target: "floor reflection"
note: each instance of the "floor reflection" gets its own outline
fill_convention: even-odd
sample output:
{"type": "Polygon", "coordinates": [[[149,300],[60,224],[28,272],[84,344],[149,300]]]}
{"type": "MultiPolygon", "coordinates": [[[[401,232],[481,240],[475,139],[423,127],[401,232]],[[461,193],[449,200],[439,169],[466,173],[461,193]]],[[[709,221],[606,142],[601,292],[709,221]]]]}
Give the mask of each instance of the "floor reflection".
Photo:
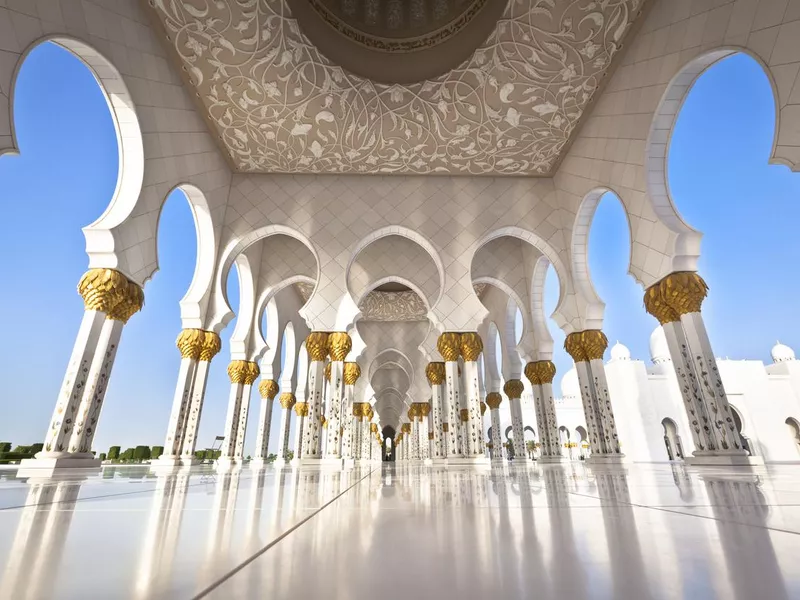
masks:
{"type": "Polygon", "coordinates": [[[677,598],[716,597],[786,599],[800,596],[800,579],[793,566],[800,545],[800,513],[792,501],[800,497],[800,478],[788,471],[758,473],[694,471],[679,466],[591,468],[581,463],[534,465],[480,469],[396,464],[372,470],[281,468],[151,472],[146,469],[105,469],[101,475],[77,479],[3,479],[0,492],[26,490],[24,502],[0,511],[0,598],[188,598],[210,589],[210,597],[363,598],[382,585],[384,599],[444,597],[473,598],[677,598]],[[220,584],[220,580],[249,560],[246,566],[220,584]],[[403,586],[385,588],[403,574],[403,586]]]}

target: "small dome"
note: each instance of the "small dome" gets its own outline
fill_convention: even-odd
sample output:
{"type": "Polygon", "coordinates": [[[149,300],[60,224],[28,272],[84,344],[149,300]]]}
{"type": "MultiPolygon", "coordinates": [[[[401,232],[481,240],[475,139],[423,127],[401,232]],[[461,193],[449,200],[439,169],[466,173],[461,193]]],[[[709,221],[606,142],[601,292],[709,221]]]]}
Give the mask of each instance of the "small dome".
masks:
{"type": "Polygon", "coordinates": [[[771,355],[774,363],[793,361],[795,360],[795,353],[792,348],[780,343],[778,341],[771,351],[771,355]]]}
{"type": "Polygon", "coordinates": [[[624,345],[619,342],[617,342],[611,349],[610,353],[612,361],[631,360],[631,355],[630,350],[624,345]]]}
{"type": "Polygon", "coordinates": [[[561,384],[561,394],[563,398],[575,398],[580,396],[580,386],[576,369],[573,367],[562,377],[561,384]]]}
{"type": "Polygon", "coordinates": [[[651,359],[654,364],[658,364],[671,361],[669,349],[663,328],[659,326],[651,334],[649,343],[651,359]]]}

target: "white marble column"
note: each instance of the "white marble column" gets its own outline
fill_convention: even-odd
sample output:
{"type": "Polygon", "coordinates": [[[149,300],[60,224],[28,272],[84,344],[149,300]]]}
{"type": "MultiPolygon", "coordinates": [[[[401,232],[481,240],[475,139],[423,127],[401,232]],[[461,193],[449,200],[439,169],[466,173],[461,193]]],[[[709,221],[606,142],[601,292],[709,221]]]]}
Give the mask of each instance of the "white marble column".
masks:
{"type": "Polygon", "coordinates": [[[309,412],[308,404],[305,402],[296,401],[294,408],[297,419],[294,449],[294,461],[299,461],[302,457],[304,446],[304,433],[305,425],[309,412]]]}
{"type": "Polygon", "coordinates": [[[362,461],[366,461],[370,460],[371,448],[370,442],[371,438],[371,420],[373,412],[371,407],[369,407],[361,423],[361,453],[360,457],[362,461]]]}
{"type": "Polygon", "coordinates": [[[290,392],[282,392],[279,398],[279,401],[281,406],[280,437],[276,464],[284,464],[289,461],[291,418],[292,410],[296,403],[294,394],[290,392]]]}
{"type": "Polygon", "coordinates": [[[191,401],[192,387],[205,333],[202,329],[183,329],[177,338],[176,344],[181,353],[181,360],[176,387],[164,447],[164,452],[157,462],[164,464],[169,463],[176,464],[180,459],[181,445],[184,437],[187,418],[191,401]]]}
{"type": "MultiPolygon", "coordinates": [[[[234,458],[237,463],[243,463],[245,459],[244,450],[244,446],[246,435],[247,424],[252,393],[252,385],[260,374],[260,370],[256,362],[248,361],[247,363],[249,371],[242,388],[242,397],[236,431],[236,440],[234,454],[234,458]]],[[[270,407],[270,419],[271,417],[271,405],[270,407]]]]}
{"type": "Polygon", "coordinates": [[[85,310],[41,452],[37,453],[36,458],[24,460],[20,466],[26,468],[44,468],[100,466],[91,453],[91,445],[124,323],[143,306],[144,297],[142,289],[119,272],[111,269],[90,269],[80,280],[78,290],[84,301],[85,310]]]}
{"type": "Polygon", "coordinates": [[[195,452],[200,422],[211,360],[221,350],[221,340],[217,334],[206,331],[204,335],[203,344],[198,362],[195,371],[194,380],[192,386],[191,399],[181,449],[181,465],[187,465],[196,464],[195,452]]]}
{"type": "Polygon", "coordinates": [[[355,411],[354,399],[355,395],[355,385],[361,374],[361,370],[358,362],[346,362],[344,365],[344,371],[343,375],[345,386],[345,394],[342,409],[343,430],[342,439],[342,457],[347,460],[352,460],[355,458],[353,448],[354,419],[355,411]]]}
{"type": "Polygon", "coordinates": [[[350,336],[345,332],[334,332],[329,334],[328,339],[329,352],[331,359],[331,372],[330,383],[331,391],[330,412],[326,415],[328,424],[327,435],[326,458],[337,460],[342,458],[341,443],[342,408],[344,400],[344,389],[345,385],[344,376],[344,361],[353,346],[350,336]]]}
{"type": "Polygon", "coordinates": [[[234,463],[234,457],[240,412],[245,380],[249,373],[248,362],[241,360],[235,360],[230,363],[227,370],[231,383],[224,430],[224,439],[219,460],[219,464],[230,464],[234,463]]]}
{"type": "Polygon", "coordinates": [[[480,390],[477,360],[483,350],[483,344],[479,334],[472,332],[460,333],[461,354],[464,360],[463,377],[464,390],[466,394],[465,405],[469,415],[464,428],[465,433],[463,453],[466,458],[475,459],[484,459],[482,418],[480,405],[482,400],[480,390]]]}
{"type": "MultiPolygon", "coordinates": [[[[274,403],[274,399],[279,391],[278,383],[272,379],[263,379],[259,385],[259,391],[261,399],[258,421],[258,430],[255,444],[256,448],[255,455],[253,456],[252,467],[257,468],[261,467],[266,463],[269,456],[269,442],[271,430],[271,426],[274,403]]],[[[286,411],[281,415],[284,420],[286,411]]],[[[279,453],[278,458],[282,456],[279,453]]]]}
{"type": "Polygon", "coordinates": [[[670,274],[646,290],[644,300],[647,311],[658,319],[664,329],[668,345],[685,404],[696,448],[688,462],[695,465],[760,464],[764,461],[761,457],[751,457],[745,448],[735,423],[701,312],[702,304],[708,292],[707,284],[696,272],[676,272],[670,274]]]}
{"type": "Polygon", "coordinates": [[[504,391],[509,400],[512,423],[514,458],[514,462],[527,461],[527,453],[525,448],[524,433],[524,426],[521,402],[521,395],[524,389],[522,382],[517,379],[509,379],[504,386],[504,391]]]}
{"type": "Polygon", "coordinates": [[[440,335],[437,341],[437,347],[445,362],[445,402],[447,406],[447,424],[446,431],[448,444],[447,453],[448,459],[460,457],[460,449],[458,445],[458,432],[461,425],[459,414],[460,406],[460,380],[457,362],[461,352],[460,337],[459,333],[447,332],[440,335]]]}
{"type": "Polygon", "coordinates": [[[502,395],[497,392],[492,392],[486,395],[486,403],[490,410],[491,424],[492,461],[497,462],[502,462],[503,458],[502,438],[502,434],[500,422],[499,408],[502,401],[502,395]]]}
{"type": "Polygon", "coordinates": [[[429,421],[431,408],[429,403],[419,403],[418,405],[417,412],[419,424],[419,435],[420,459],[424,461],[430,459],[429,421]]]}
{"type": "Polygon", "coordinates": [[[323,403],[324,381],[323,371],[325,358],[328,354],[328,334],[323,332],[311,332],[307,338],[306,343],[306,349],[309,354],[308,401],[309,413],[305,423],[303,435],[304,441],[303,445],[302,460],[317,460],[321,458],[321,448],[322,432],[321,423],[323,403]]]}
{"type": "Polygon", "coordinates": [[[360,460],[361,456],[361,449],[362,421],[362,403],[355,403],[353,406],[352,439],[352,458],[355,460],[360,460]]]}
{"type": "Polygon", "coordinates": [[[417,461],[421,459],[420,450],[420,425],[418,415],[418,409],[416,403],[411,406],[408,412],[411,428],[411,438],[412,444],[411,446],[412,460],[417,461]]]}
{"type": "Polygon", "coordinates": [[[444,418],[444,397],[443,384],[445,380],[445,364],[441,362],[430,362],[426,368],[426,375],[431,386],[431,407],[432,419],[431,428],[434,435],[432,453],[431,459],[435,460],[444,460],[447,456],[447,435],[443,428],[444,418]]]}
{"type": "Polygon", "coordinates": [[[538,430],[541,456],[539,460],[543,462],[558,462],[562,460],[562,453],[552,388],[552,382],[556,372],[555,366],[551,361],[543,360],[526,364],[525,373],[532,386],[538,430]]]}

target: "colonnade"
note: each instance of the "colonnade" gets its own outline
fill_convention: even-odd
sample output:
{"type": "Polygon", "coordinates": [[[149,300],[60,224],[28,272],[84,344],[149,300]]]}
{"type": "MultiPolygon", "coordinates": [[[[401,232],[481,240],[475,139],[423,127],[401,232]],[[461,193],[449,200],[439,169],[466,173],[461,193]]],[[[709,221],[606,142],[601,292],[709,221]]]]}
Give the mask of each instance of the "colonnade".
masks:
{"type": "MultiPolygon", "coordinates": [[[[254,464],[267,462],[274,400],[280,392],[281,417],[278,437],[278,461],[287,461],[292,450],[296,460],[332,462],[380,459],[383,445],[378,420],[370,402],[356,402],[355,386],[362,372],[358,363],[346,360],[353,346],[348,333],[312,331],[304,343],[309,358],[307,385],[298,385],[299,401],[292,389],[283,389],[275,379],[262,379],[258,387],[261,396],[254,464]],[[290,446],[291,412],[297,416],[295,444],[290,446]]],[[[94,466],[99,464],[90,450],[123,327],[144,303],[143,289],[113,269],[91,269],[81,279],[77,288],[84,301],[85,311],[42,450],[27,466],[94,466]]],[[[431,390],[429,402],[412,401],[395,438],[395,456],[401,460],[439,461],[475,463],[487,460],[482,420],[488,406],[492,423],[491,456],[498,461],[503,455],[498,411],[504,397],[498,392],[484,393],[478,362],[484,344],[477,332],[447,332],[438,337],[436,346],[443,362],[431,361],[424,370],[431,390]]],[[[697,449],[694,464],[752,464],[738,434],[700,310],[708,290],[702,278],[695,272],[674,272],[647,289],[644,296],[646,310],[658,319],[664,330],[697,449]]],[[[184,329],[176,339],[181,361],[160,465],[193,465],[210,361],[222,347],[217,333],[200,329],[184,329]]],[[[615,462],[623,458],[603,361],[608,342],[602,330],[570,331],[564,347],[576,364],[592,461],[615,462]]],[[[220,464],[243,463],[251,391],[262,370],[254,360],[233,360],[227,368],[231,384],[220,464]]],[[[532,388],[542,461],[563,460],[556,418],[552,384],[556,370],[551,360],[529,361],[523,370],[532,388]]],[[[524,388],[522,380],[511,377],[503,385],[512,418],[514,460],[527,461],[521,398],[524,388]]],[[[285,378],[291,388],[291,375],[285,378]]]]}

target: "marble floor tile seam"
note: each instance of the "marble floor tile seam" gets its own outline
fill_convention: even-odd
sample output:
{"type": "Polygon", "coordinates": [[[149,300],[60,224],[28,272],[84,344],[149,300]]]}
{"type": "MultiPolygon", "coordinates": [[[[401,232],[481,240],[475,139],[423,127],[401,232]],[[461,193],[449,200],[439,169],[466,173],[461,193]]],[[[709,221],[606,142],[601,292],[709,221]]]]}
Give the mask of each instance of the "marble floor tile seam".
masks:
{"type": "Polygon", "coordinates": [[[192,600],[199,600],[207,596],[226,582],[230,580],[249,565],[265,554],[268,550],[276,545],[296,531],[323,511],[360,485],[362,482],[370,477],[375,469],[369,471],[347,488],[343,490],[324,504],[307,516],[296,523],[276,537],[263,547],[213,582],[194,596],[193,595],[192,600]]]}

